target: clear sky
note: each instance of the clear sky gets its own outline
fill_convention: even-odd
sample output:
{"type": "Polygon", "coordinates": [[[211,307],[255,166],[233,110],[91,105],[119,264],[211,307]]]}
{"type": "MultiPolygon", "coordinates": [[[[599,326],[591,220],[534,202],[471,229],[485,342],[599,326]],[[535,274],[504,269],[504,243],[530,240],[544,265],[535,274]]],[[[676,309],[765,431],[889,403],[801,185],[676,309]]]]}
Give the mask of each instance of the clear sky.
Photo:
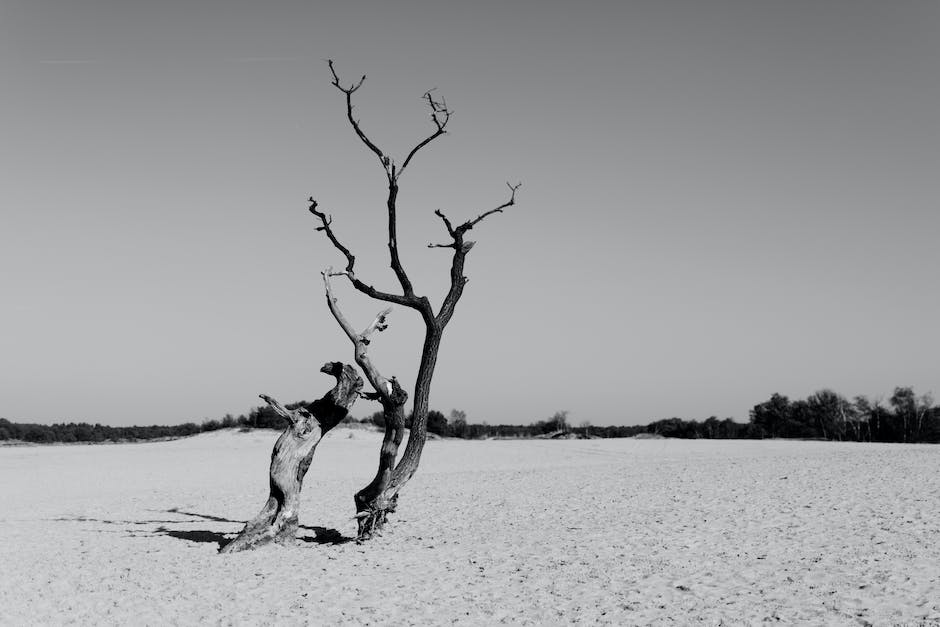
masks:
{"type": "MultiPolygon", "coordinates": [[[[328,360],[352,361],[351,345],[327,312],[318,271],[343,259],[316,230],[305,199],[312,194],[334,218],[334,229],[358,255],[359,277],[389,291],[395,287],[384,243],[384,173],[345,122],[342,95],[331,86],[327,57],[346,79],[369,75],[355,102],[363,127],[384,150],[400,158],[432,128],[419,96],[433,86],[455,111],[449,134],[421,153],[400,183],[402,260],[420,292],[439,302],[448,283],[448,252],[425,247],[443,239],[436,207],[460,221],[506,200],[506,181],[523,181],[516,208],[482,222],[466,269],[470,282],[444,340],[431,397],[432,408],[464,408],[470,421],[526,423],[567,408],[573,423],[634,424],[672,416],[747,418],[748,409],[777,392],[800,398],[826,386],[846,395],[887,396],[897,384],[940,393],[940,246],[940,2],[884,1],[408,2],[0,0],[0,416],[19,421],[89,421],[116,425],[184,422],[248,411],[262,392],[286,401],[319,397],[332,383],[317,370],[328,360]]],[[[422,329],[414,311],[397,310],[370,353],[382,372],[413,384],[422,329]]],[[[337,282],[341,304],[356,326],[366,326],[381,306],[337,282]]],[[[362,416],[379,408],[363,400],[352,413],[362,416]]]]}

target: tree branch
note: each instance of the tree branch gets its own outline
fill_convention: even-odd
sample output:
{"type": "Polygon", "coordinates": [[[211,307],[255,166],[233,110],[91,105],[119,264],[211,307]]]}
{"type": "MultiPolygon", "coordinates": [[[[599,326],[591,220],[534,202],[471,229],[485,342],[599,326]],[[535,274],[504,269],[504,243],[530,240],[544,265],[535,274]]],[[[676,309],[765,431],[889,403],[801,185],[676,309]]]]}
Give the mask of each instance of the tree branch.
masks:
{"type": "Polygon", "coordinates": [[[394,403],[392,398],[393,386],[389,380],[382,376],[372,363],[367,353],[367,348],[371,341],[370,337],[376,331],[381,332],[387,328],[387,316],[391,313],[391,308],[387,308],[378,314],[373,322],[361,333],[356,333],[354,329],[339,307],[337,298],[333,294],[330,277],[342,273],[333,273],[331,267],[321,273],[323,278],[328,306],[333,315],[354,346],[354,352],[356,363],[360,366],[382,402],[394,403]]]}
{"type": "Polygon", "coordinates": [[[451,223],[449,220],[441,210],[438,209],[433,213],[442,219],[449,235],[454,238],[455,233],[451,223]]]}
{"type": "Polygon", "coordinates": [[[387,318],[393,309],[389,307],[380,312],[369,326],[359,334],[360,341],[366,344],[372,343],[371,342],[370,336],[376,331],[380,332],[385,330],[388,327],[387,318]]]}
{"type": "Polygon", "coordinates": [[[411,298],[415,297],[413,286],[401,263],[398,250],[397,231],[397,202],[398,186],[396,180],[390,178],[387,202],[388,226],[388,245],[390,256],[390,265],[397,277],[404,293],[405,297],[411,298]]]}
{"type": "Polygon", "coordinates": [[[434,99],[431,93],[434,90],[429,90],[422,97],[427,103],[431,111],[430,116],[436,127],[436,131],[415,146],[409,153],[398,172],[399,177],[411,161],[414,156],[423,148],[435,139],[447,133],[446,128],[453,113],[446,105],[446,101],[442,98],[438,101],[434,99]]]}
{"type": "Polygon", "coordinates": [[[318,210],[318,203],[311,196],[309,200],[310,204],[309,211],[320,220],[321,224],[315,230],[324,232],[333,245],[344,255],[347,261],[346,270],[341,273],[333,273],[333,276],[344,274],[357,290],[372,298],[421,310],[420,299],[413,296],[409,297],[380,291],[370,285],[365,284],[356,277],[354,272],[355,258],[351,251],[338,240],[331,227],[332,217],[318,210]]]}
{"type": "Polygon", "coordinates": [[[511,192],[510,197],[507,201],[495,208],[487,211],[455,228],[439,209],[435,212],[444,222],[453,240],[451,244],[441,245],[428,244],[430,248],[447,247],[454,249],[450,273],[451,285],[447,294],[435,319],[437,324],[442,328],[448,323],[452,316],[456,305],[469,279],[463,275],[463,270],[467,253],[472,249],[474,241],[464,241],[464,235],[477,224],[490,215],[503,212],[504,209],[514,205],[516,191],[521,187],[521,183],[514,185],[506,183],[511,192]]]}
{"type": "Polygon", "coordinates": [[[353,117],[352,95],[361,87],[367,77],[363,75],[359,82],[355,84],[351,84],[347,89],[343,87],[333,65],[333,61],[330,58],[328,65],[333,76],[333,85],[345,94],[347,109],[347,117],[357,135],[370,150],[377,155],[384,169],[389,180],[393,180],[395,176],[394,171],[394,166],[389,158],[365,134],[362,130],[358,120],[353,117]]]}
{"type": "Polygon", "coordinates": [[[275,399],[264,394],[260,394],[259,397],[263,399],[278,415],[288,420],[291,424],[295,424],[301,420],[310,417],[310,413],[302,407],[295,410],[289,410],[282,405],[275,399]]]}
{"type": "Polygon", "coordinates": [[[341,243],[337,239],[331,228],[332,220],[332,216],[327,216],[324,212],[318,211],[318,202],[312,196],[308,199],[311,204],[308,210],[321,221],[321,225],[315,230],[324,232],[333,245],[344,255],[347,261],[346,272],[352,274],[355,262],[355,256],[341,243]]]}
{"type": "MultiPolygon", "coordinates": [[[[353,116],[352,94],[360,88],[365,80],[365,74],[357,84],[352,84],[348,87],[343,87],[333,65],[332,59],[327,61],[334,79],[332,84],[345,94],[347,107],[347,116],[349,121],[356,133],[369,149],[378,156],[386,173],[388,184],[387,208],[388,216],[388,245],[390,253],[390,264],[398,279],[406,299],[414,299],[414,294],[412,285],[401,264],[397,247],[397,233],[396,202],[398,190],[396,169],[390,158],[367,137],[362,130],[358,121],[353,116]]],[[[321,218],[325,227],[329,226],[327,222],[321,218]]]]}
{"type": "Polygon", "coordinates": [[[487,211],[483,213],[476,218],[466,222],[456,229],[462,233],[471,229],[485,218],[494,213],[502,213],[504,209],[514,205],[516,192],[521,186],[521,182],[514,185],[507,182],[507,185],[511,191],[511,194],[509,200],[495,208],[487,211]]]}
{"type": "Polygon", "coordinates": [[[332,268],[329,268],[321,273],[323,278],[328,306],[331,312],[349,339],[355,344],[358,340],[358,336],[352,326],[345,317],[337,305],[337,300],[333,293],[331,284],[330,277],[339,274],[332,272],[332,268]]]}
{"type": "Polygon", "coordinates": [[[419,311],[426,320],[433,320],[433,312],[427,299],[416,295],[410,279],[402,266],[398,249],[397,228],[397,212],[398,176],[419,150],[439,136],[445,133],[452,112],[443,99],[437,100],[433,97],[432,90],[425,93],[423,97],[431,110],[431,118],[437,130],[412,149],[406,158],[402,168],[396,171],[396,165],[378,146],[367,137],[353,114],[352,96],[362,85],[366,77],[362,77],[358,83],[352,83],[347,87],[343,87],[332,60],[327,60],[333,79],[332,84],[345,95],[347,108],[347,117],[355,132],[370,150],[378,156],[385,170],[388,182],[387,210],[388,218],[388,245],[390,257],[390,264],[402,288],[402,296],[381,292],[372,287],[358,281],[353,273],[354,257],[335,237],[330,228],[330,218],[311,207],[311,211],[321,219],[321,227],[317,230],[324,230],[335,246],[346,256],[348,277],[357,289],[371,297],[410,307],[419,311]]]}

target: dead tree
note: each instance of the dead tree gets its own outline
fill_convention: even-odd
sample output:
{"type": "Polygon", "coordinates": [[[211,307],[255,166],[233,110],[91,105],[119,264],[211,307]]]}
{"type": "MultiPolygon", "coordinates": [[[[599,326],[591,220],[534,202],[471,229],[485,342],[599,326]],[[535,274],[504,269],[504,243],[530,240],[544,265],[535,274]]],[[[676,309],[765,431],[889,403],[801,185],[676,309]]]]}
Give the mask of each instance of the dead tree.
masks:
{"type": "MultiPolygon", "coordinates": [[[[387,215],[389,260],[401,291],[382,291],[363,281],[355,274],[355,256],[337,237],[332,227],[332,217],[318,209],[318,203],[311,197],[309,210],[319,221],[318,231],[323,232],[332,244],[346,259],[346,269],[342,273],[356,290],[374,299],[414,309],[421,317],[425,326],[425,334],[413,398],[413,421],[407,444],[400,460],[391,468],[396,458],[402,431],[397,425],[400,395],[395,390],[396,381],[369,377],[377,398],[386,408],[386,425],[392,417],[393,426],[387,429],[380,456],[379,471],[375,480],[357,494],[355,501],[360,524],[360,535],[363,540],[384,523],[387,513],[394,511],[399,491],[411,478],[417,469],[427,436],[427,421],[430,388],[444,329],[450,321],[469,279],[463,275],[466,257],[474,243],[466,239],[466,234],[488,216],[501,212],[515,203],[515,195],[520,185],[509,185],[510,195],[506,202],[456,226],[439,209],[435,213],[443,223],[450,241],[442,244],[429,244],[429,248],[449,248],[453,250],[450,267],[450,287],[443,301],[436,311],[427,297],[417,293],[400,260],[397,229],[397,202],[400,179],[418,153],[436,139],[446,134],[453,113],[444,100],[435,98],[430,90],[422,97],[429,108],[434,130],[411,149],[400,164],[381,149],[366,135],[353,113],[352,97],[362,86],[366,77],[343,87],[332,61],[328,64],[333,77],[332,84],[345,96],[346,116],[354,132],[370,151],[376,155],[385,173],[387,184],[386,211],[387,215]],[[392,412],[390,417],[386,403],[391,403],[392,412]]],[[[368,338],[357,341],[350,333],[348,325],[339,322],[357,347],[357,362],[360,344],[368,338]]],[[[336,313],[326,276],[330,309],[336,313]]]]}
{"type": "Polygon", "coordinates": [[[324,435],[341,421],[359,396],[364,383],[354,367],[340,362],[327,362],[320,371],[336,377],[336,385],[323,397],[306,406],[290,410],[271,397],[260,395],[274,411],[287,420],[289,424],[274,445],[271,458],[269,497],[259,514],[249,522],[234,540],[220,549],[223,554],[255,548],[273,541],[281,543],[294,541],[298,525],[301,489],[304,477],[310,465],[317,445],[324,435]]]}

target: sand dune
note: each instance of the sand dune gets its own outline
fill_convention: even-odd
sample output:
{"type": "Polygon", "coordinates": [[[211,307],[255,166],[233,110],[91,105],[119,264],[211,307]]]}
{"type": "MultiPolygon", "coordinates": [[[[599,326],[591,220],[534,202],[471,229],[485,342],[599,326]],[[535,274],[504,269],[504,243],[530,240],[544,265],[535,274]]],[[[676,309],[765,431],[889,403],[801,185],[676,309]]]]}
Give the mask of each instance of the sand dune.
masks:
{"type": "Polygon", "coordinates": [[[338,429],[323,441],[307,477],[299,545],[221,556],[216,549],[261,507],[267,492],[267,463],[275,432],[219,432],[177,441],[146,444],[0,448],[0,622],[4,624],[468,624],[519,623],[702,624],[783,623],[851,625],[940,620],[940,447],[790,442],[640,440],[429,442],[418,474],[402,495],[402,505],[385,536],[363,547],[341,540],[354,534],[352,494],[372,477],[379,434],[338,429]]]}

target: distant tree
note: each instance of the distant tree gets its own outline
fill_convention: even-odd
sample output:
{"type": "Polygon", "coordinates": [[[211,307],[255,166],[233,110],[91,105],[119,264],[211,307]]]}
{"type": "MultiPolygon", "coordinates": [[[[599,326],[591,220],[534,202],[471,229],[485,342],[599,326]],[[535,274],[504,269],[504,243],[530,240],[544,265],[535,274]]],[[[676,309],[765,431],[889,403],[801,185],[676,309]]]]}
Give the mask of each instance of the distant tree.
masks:
{"type": "Polygon", "coordinates": [[[775,393],[770,400],[755,406],[750,413],[751,422],[759,429],[762,437],[781,437],[781,431],[790,418],[790,400],[785,396],[775,393]]]}
{"type": "Polygon", "coordinates": [[[721,421],[719,433],[722,434],[718,437],[730,439],[742,437],[751,437],[751,433],[749,430],[750,425],[741,425],[729,417],[721,421]]]}
{"type": "Polygon", "coordinates": [[[448,421],[442,412],[435,410],[430,410],[428,413],[427,426],[428,432],[443,436],[449,435],[448,421]]]}
{"type": "Polygon", "coordinates": [[[940,441],[940,407],[935,406],[930,409],[929,416],[929,422],[927,428],[925,426],[924,441],[936,443],[940,441]]]}
{"type": "Polygon", "coordinates": [[[873,406],[869,399],[862,395],[859,395],[853,398],[853,414],[855,418],[857,432],[859,441],[872,441],[873,406]]]}
{"type": "Polygon", "coordinates": [[[867,409],[870,437],[871,441],[892,442],[896,442],[901,441],[901,434],[896,422],[894,414],[889,409],[883,405],[881,400],[877,399],[870,404],[867,409]]]}
{"type": "Polygon", "coordinates": [[[845,436],[851,405],[845,398],[829,389],[823,389],[808,397],[806,402],[812,415],[815,419],[823,438],[841,441],[845,436]]]}
{"type": "Polygon", "coordinates": [[[702,426],[705,438],[714,439],[720,437],[720,429],[721,427],[720,422],[716,416],[711,416],[704,421],[702,426]]]}
{"type": "Polygon", "coordinates": [[[567,432],[569,429],[567,418],[569,412],[566,410],[561,411],[557,411],[550,419],[536,422],[532,426],[532,431],[536,434],[549,434],[557,432],[567,432]]]}
{"type": "Polygon", "coordinates": [[[470,435],[467,426],[466,414],[464,411],[456,409],[452,409],[450,413],[449,429],[452,436],[460,438],[466,438],[470,435]]]}
{"type": "Polygon", "coordinates": [[[376,426],[384,429],[386,425],[384,411],[377,411],[370,415],[366,420],[370,423],[376,426]]]}
{"type": "Polygon", "coordinates": [[[896,417],[900,422],[902,438],[901,442],[917,442],[921,440],[925,431],[925,422],[929,417],[933,401],[932,397],[928,394],[917,397],[911,387],[897,387],[889,400],[890,404],[894,411],[896,417]]]}
{"type": "Polygon", "coordinates": [[[553,416],[552,420],[557,428],[555,429],[565,432],[569,432],[568,416],[569,412],[566,410],[556,412],[553,416]]]}

